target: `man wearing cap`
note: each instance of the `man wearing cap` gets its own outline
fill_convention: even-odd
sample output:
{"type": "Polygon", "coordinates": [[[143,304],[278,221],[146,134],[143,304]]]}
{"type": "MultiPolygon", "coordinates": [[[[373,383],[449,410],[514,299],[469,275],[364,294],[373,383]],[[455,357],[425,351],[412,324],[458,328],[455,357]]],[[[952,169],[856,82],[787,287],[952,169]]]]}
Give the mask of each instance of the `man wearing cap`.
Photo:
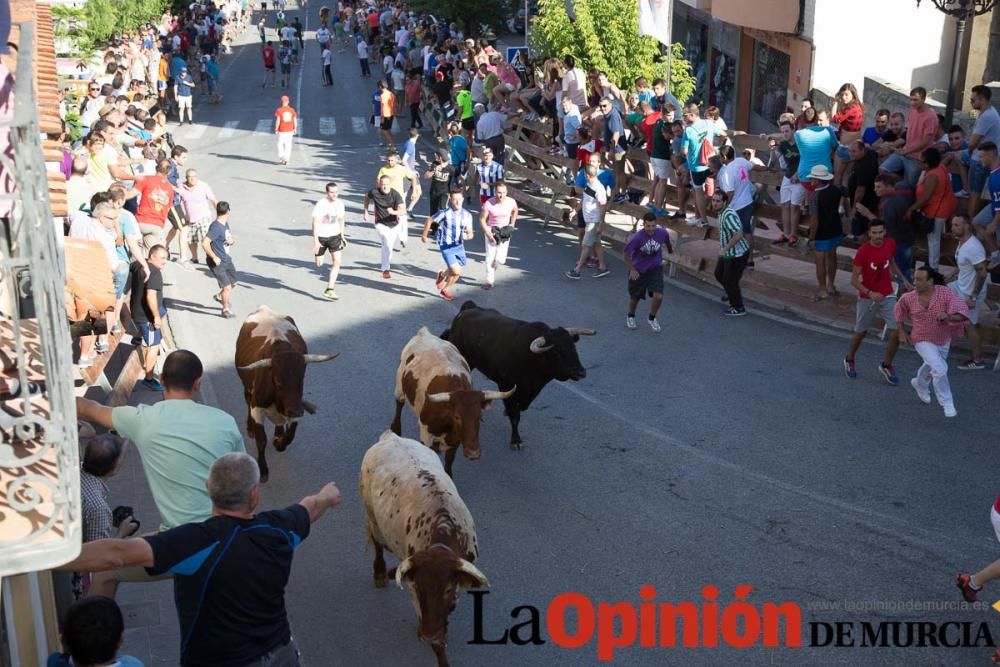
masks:
{"type": "Polygon", "coordinates": [[[178,120],[179,124],[183,124],[186,109],[189,124],[193,124],[192,105],[193,95],[193,91],[196,85],[186,66],[181,68],[179,75],[175,78],[174,89],[174,93],[178,106],[178,120]]]}
{"type": "Polygon", "coordinates": [[[827,299],[832,294],[837,294],[835,283],[835,276],[837,269],[837,248],[843,239],[842,219],[838,211],[843,191],[832,183],[834,176],[826,166],[819,164],[812,167],[808,173],[813,189],[809,202],[810,223],[809,240],[809,247],[814,250],[818,291],[812,300],[817,301],[827,299]]]}
{"type": "Polygon", "coordinates": [[[492,150],[495,158],[500,165],[504,164],[505,155],[504,126],[507,119],[507,115],[498,111],[486,111],[485,107],[479,110],[480,105],[476,105],[476,113],[481,113],[476,124],[476,140],[492,150]]]}
{"type": "Polygon", "coordinates": [[[289,105],[289,96],[281,96],[281,105],[275,112],[275,132],[278,137],[278,160],[280,164],[287,165],[292,153],[292,143],[297,127],[297,112],[289,105]]]}

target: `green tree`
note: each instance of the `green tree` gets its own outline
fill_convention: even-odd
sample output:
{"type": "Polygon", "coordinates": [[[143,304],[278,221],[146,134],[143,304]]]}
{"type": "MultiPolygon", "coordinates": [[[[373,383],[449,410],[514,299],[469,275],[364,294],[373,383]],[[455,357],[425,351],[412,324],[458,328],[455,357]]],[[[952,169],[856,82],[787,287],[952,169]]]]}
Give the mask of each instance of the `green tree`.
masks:
{"type": "MultiPolygon", "coordinates": [[[[572,54],[583,69],[594,67],[607,73],[610,79],[624,89],[632,88],[635,78],[642,76],[650,80],[665,76],[666,66],[660,43],[655,38],[640,35],[638,25],[638,5],[630,0],[576,0],[572,2],[575,20],[570,19],[565,0],[539,0],[539,14],[533,18],[529,36],[533,48],[538,54],[558,56],[572,54]]],[[[694,93],[695,81],[691,74],[691,64],[684,59],[684,48],[679,44],[673,44],[670,71],[671,92],[681,101],[685,101],[694,93]]]]}
{"type": "Polygon", "coordinates": [[[413,0],[410,4],[411,8],[418,12],[428,12],[440,20],[445,18],[457,22],[466,35],[479,35],[481,24],[487,26],[496,33],[502,29],[506,21],[511,15],[509,0],[413,0]]]}

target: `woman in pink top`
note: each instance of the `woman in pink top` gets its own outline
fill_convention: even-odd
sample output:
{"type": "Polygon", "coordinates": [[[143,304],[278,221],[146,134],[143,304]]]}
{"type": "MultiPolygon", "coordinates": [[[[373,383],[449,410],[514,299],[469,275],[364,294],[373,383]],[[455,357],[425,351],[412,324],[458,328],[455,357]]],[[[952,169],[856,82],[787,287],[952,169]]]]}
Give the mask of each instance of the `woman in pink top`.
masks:
{"type": "Polygon", "coordinates": [[[915,270],[913,282],[915,289],[900,297],[894,311],[899,328],[899,340],[901,344],[911,344],[924,361],[911,383],[921,401],[927,404],[931,403],[930,387],[932,383],[936,397],[946,417],[957,417],[947,375],[947,357],[952,337],[964,329],[963,324],[968,318],[968,306],[956,293],[944,285],[943,275],[926,265],[915,270]],[[908,318],[913,325],[908,335],[903,325],[908,318]]]}

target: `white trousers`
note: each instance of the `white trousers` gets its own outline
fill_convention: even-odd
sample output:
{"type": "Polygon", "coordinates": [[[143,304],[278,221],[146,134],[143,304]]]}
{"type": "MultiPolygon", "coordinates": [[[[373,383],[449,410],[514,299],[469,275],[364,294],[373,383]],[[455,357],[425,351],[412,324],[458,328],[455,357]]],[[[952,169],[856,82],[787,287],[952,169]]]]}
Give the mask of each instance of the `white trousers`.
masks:
{"type": "Polygon", "coordinates": [[[293,132],[278,132],[278,156],[280,160],[290,161],[292,150],[292,145],[294,134],[293,132]]]}
{"type": "Polygon", "coordinates": [[[947,360],[950,344],[940,345],[925,341],[915,343],[914,348],[924,362],[917,371],[916,380],[922,391],[928,391],[932,384],[936,398],[941,407],[954,407],[953,399],[947,374],[947,360]]]}
{"type": "Polygon", "coordinates": [[[408,214],[403,214],[405,215],[397,216],[398,224],[396,228],[399,240],[405,247],[408,231],[407,229],[408,225],[408,214]]]}
{"type": "Polygon", "coordinates": [[[491,243],[489,238],[485,238],[486,283],[494,285],[497,265],[506,263],[507,254],[509,246],[509,240],[498,243],[491,243]]]}
{"type": "Polygon", "coordinates": [[[375,223],[375,229],[380,239],[381,245],[381,271],[389,271],[395,242],[399,237],[401,225],[393,227],[389,227],[379,223],[375,223]]]}

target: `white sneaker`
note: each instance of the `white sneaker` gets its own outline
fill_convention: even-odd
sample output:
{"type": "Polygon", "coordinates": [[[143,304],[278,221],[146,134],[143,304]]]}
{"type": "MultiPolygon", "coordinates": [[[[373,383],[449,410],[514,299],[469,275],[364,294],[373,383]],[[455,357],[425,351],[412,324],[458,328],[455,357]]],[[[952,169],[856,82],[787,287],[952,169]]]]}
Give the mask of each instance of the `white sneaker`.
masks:
{"type": "Polygon", "coordinates": [[[705,228],[709,227],[709,222],[705,219],[698,219],[700,220],[696,220],[695,226],[699,228],[705,228]]]}
{"type": "Polygon", "coordinates": [[[916,392],[918,397],[922,402],[926,404],[930,404],[932,400],[929,390],[921,389],[917,380],[918,379],[914,378],[909,382],[916,392]]]}
{"type": "Polygon", "coordinates": [[[655,317],[652,319],[648,320],[649,325],[652,330],[657,333],[659,333],[663,330],[655,317]]]}
{"type": "Polygon", "coordinates": [[[700,220],[696,218],[688,218],[684,220],[686,225],[694,227],[694,226],[698,226],[700,222],[700,220]]]}
{"type": "Polygon", "coordinates": [[[953,406],[944,407],[944,416],[947,418],[953,418],[957,416],[957,409],[953,406]]]}
{"type": "Polygon", "coordinates": [[[635,318],[632,316],[627,316],[626,321],[626,327],[631,330],[636,330],[637,326],[635,318]]]}
{"type": "Polygon", "coordinates": [[[968,196],[968,194],[966,190],[963,189],[955,193],[955,197],[958,198],[963,198],[968,196]]]}

